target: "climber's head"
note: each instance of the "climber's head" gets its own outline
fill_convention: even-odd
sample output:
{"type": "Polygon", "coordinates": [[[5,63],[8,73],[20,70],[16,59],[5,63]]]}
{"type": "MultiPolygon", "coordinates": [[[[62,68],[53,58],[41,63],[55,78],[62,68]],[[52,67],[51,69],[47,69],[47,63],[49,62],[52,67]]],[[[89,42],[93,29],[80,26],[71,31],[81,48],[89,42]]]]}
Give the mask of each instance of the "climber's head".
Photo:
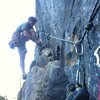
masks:
{"type": "Polygon", "coordinates": [[[37,21],[38,20],[34,17],[30,16],[28,19],[28,21],[31,26],[35,25],[35,24],[37,21]]]}

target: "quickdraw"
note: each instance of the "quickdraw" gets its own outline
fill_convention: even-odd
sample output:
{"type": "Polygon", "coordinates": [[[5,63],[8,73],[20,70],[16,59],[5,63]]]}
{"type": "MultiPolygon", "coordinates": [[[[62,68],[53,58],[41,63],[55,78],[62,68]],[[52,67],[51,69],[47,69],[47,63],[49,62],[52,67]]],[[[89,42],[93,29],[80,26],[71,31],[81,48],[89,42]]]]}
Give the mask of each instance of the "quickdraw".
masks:
{"type": "MultiPolygon", "coordinates": [[[[88,34],[89,35],[89,32],[92,29],[93,26],[93,23],[92,22],[94,19],[97,13],[99,11],[100,8],[100,4],[98,5],[99,2],[99,0],[97,0],[89,20],[89,23],[87,24],[86,29],[82,37],[80,38],[80,40],[77,42],[75,43],[75,50],[79,58],[78,58],[78,66],[80,67],[78,69],[76,74],[76,82],[80,83],[80,77],[81,77],[81,68],[82,66],[81,66],[81,59],[82,59],[81,57],[82,57],[83,53],[84,50],[83,50],[83,41],[87,33],[88,45],[90,43],[88,34]],[[98,6],[97,5],[98,5],[98,6]]],[[[86,84],[85,84],[85,69],[83,70],[84,71],[84,86],[86,86],[86,84]]],[[[89,45],[90,48],[90,45],[89,45]]],[[[95,54],[94,54],[95,55],[95,54]]],[[[97,63],[98,64],[98,63],[97,63]]]]}
{"type": "Polygon", "coordinates": [[[83,44],[79,41],[75,43],[75,50],[78,56],[82,56],[83,54],[83,44]]]}

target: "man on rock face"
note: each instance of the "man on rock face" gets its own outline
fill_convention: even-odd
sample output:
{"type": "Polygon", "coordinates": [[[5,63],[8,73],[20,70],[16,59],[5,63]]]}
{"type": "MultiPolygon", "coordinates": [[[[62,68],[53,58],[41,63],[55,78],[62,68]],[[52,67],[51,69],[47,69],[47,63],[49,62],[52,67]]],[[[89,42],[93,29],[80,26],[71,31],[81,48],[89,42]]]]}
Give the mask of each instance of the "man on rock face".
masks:
{"type": "Polygon", "coordinates": [[[25,71],[25,62],[24,64],[25,57],[27,50],[25,44],[28,40],[31,40],[36,43],[39,49],[40,50],[42,46],[42,42],[37,36],[35,32],[33,27],[37,21],[35,17],[29,17],[27,22],[25,22],[18,26],[12,37],[12,39],[9,43],[10,48],[14,49],[12,48],[17,47],[18,49],[18,51],[20,59],[20,65],[22,73],[22,78],[25,79],[26,79],[27,75],[25,71]]]}

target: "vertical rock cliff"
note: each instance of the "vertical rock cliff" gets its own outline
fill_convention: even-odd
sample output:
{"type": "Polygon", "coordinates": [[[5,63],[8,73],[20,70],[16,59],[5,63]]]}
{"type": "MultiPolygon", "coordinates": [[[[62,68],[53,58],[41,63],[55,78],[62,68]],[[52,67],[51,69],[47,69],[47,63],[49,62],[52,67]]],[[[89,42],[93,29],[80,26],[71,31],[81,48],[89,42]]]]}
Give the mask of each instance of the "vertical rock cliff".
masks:
{"type": "MultiPolygon", "coordinates": [[[[94,54],[96,49],[98,48],[97,52],[97,53],[99,57],[98,58],[100,58],[100,50],[98,47],[100,46],[100,8],[93,19],[93,27],[88,27],[88,32],[86,29],[90,19],[97,0],[36,0],[36,12],[37,22],[36,29],[39,36],[43,39],[45,38],[45,40],[43,41],[46,46],[41,52],[41,53],[37,58],[37,64],[33,65],[23,86],[19,93],[18,98],[18,100],[65,100],[67,95],[66,91],[66,87],[69,82],[73,82],[76,83],[77,76],[77,72],[80,67],[81,71],[81,77],[80,82],[83,86],[84,85],[84,81],[90,94],[90,100],[98,100],[99,87],[100,67],[100,60],[98,64],[97,62],[97,58],[94,54]],[[77,42],[82,39],[82,48],[76,48],[75,42],[76,44],[77,42]],[[81,57],[81,64],[77,63],[80,61],[79,56],[76,49],[78,49],[80,53],[83,49],[83,53],[81,57]],[[87,34],[85,36],[83,35],[86,30],[87,34]],[[65,43],[64,48],[62,42],[64,42],[65,43]],[[84,36],[84,39],[81,38],[84,36]]],[[[98,0],[97,7],[100,3],[100,0],[98,0]]]]}

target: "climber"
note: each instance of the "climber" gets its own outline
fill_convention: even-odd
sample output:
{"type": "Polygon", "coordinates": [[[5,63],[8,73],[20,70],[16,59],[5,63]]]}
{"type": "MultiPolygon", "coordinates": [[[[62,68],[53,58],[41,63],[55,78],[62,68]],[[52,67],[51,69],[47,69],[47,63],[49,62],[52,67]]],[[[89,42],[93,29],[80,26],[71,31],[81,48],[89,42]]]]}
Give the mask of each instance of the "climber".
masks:
{"type": "Polygon", "coordinates": [[[27,50],[25,44],[28,40],[31,40],[36,43],[37,46],[39,50],[41,50],[42,44],[42,40],[38,38],[35,32],[33,27],[37,21],[36,18],[31,16],[32,17],[29,17],[27,22],[23,23],[17,27],[16,31],[13,33],[11,41],[9,43],[10,48],[13,49],[16,47],[18,48],[18,51],[20,59],[20,66],[22,73],[22,78],[25,79],[26,79],[27,75],[25,71],[25,62],[24,64],[25,57],[27,50]]]}
{"type": "Polygon", "coordinates": [[[76,85],[73,83],[72,83],[68,85],[68,96],[66,100],[89,100],[89,93],[86,88],[82,87],[80,84],[76,84],[76,85]]]}

